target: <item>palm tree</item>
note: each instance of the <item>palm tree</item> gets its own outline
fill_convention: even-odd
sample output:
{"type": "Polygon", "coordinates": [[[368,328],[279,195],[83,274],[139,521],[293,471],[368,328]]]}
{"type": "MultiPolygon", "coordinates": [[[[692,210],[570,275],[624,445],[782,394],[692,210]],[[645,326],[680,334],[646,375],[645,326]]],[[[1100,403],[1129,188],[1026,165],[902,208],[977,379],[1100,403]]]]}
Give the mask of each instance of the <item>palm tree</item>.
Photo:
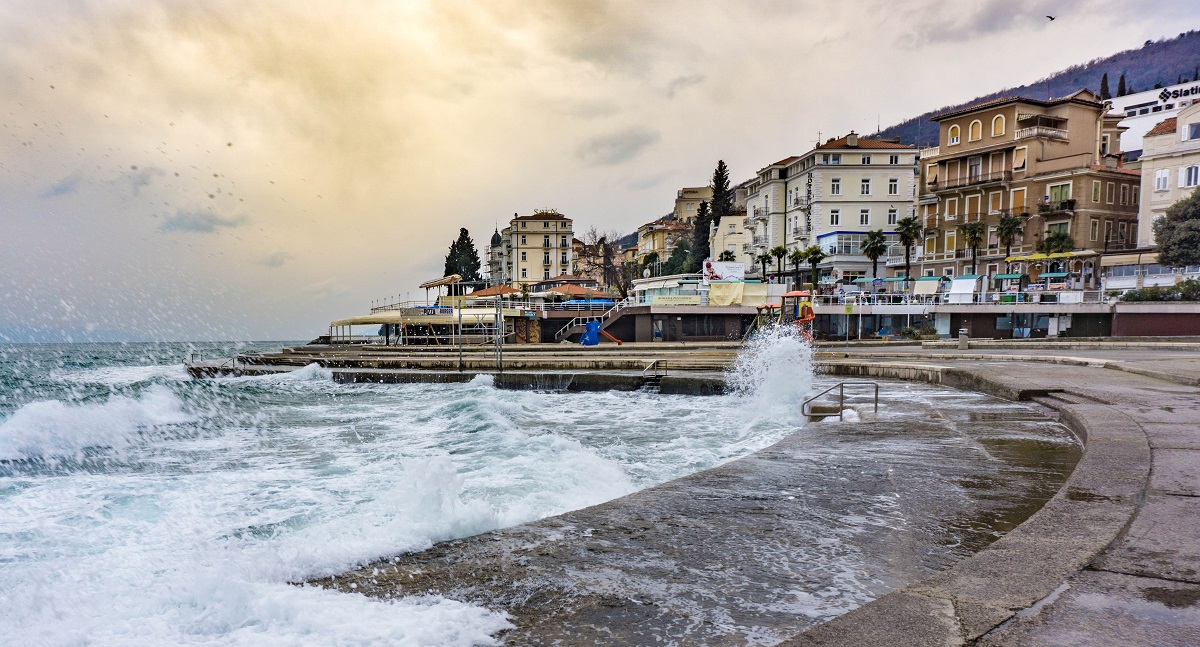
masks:
{"type": "Polygon", "coordinates": [[[734,262],[736,259],[734,252],[728,250],[724,250],[719,256],[717,260],[720,262],[734,262]]]}
{"type": "Polygon", "coordinates": [[[896,230],[901,244],[905,247],[905,273],[906,281],[911,281],[911,253],[913,246],[921,237],[923,232],[923,228],[919,219],[914,215],[902,219],[898,221],[896,230]]]}
{"type": "MultiPolygon", "coordinates": [[[[1004,245],[1006,259],[1011,256],[1011,248],[1017,237],[1021,236],[1023,232],[1023,218],[1010,213],[1000,216],[997,227],[997,236],[1000,243],[1004,245]]],[[[1006,269],[1010,268],[1006,260],[1006,269]]]]}
{"type": "Polygon", "coordinates": [[[770,254],[764,252],[756,257],[756,261],[761,265],[762,269],[762,276],[765,281],[767,273],[767,265],[771,260],[772,258],[770,254]]]}
{"type": "Polygon", "coordinates": [[[815,289],[818,284],[818,266],[828,255],[817,245],[813,245],[804,250],[805,259],[810,263],[812,274],[812,282],[815,289]]]}
{"type": "Polygon", "coordinates": [[[1039,247],[1039,251],[1046,254],[1072,251],[1076,247],[1072,238],[1066,231],[1056,230],[1048,234],[1039,247]]]}
{"type": "Polygon", "coordinates": [[[799,249],[794,249],[788,255],[788,260],[793,264],[794,272],[795,288],[800,289],[800,266],[806,261],[805,250],[799,249]]]}
{"type": "Polygon", "coordinates": [[[970,250],[972,268],[971,273],[975,274],[977,270],[977,255],[985,234],[985,226],[983,222],[975,221],[976,222],[965,223],[959,226],[963,236],[964,245],[970,250]]]}
{"type": "Polygon", "coordinates": [[[878,278],[877,267],[878,259],[887,252],[887,241],[882,229],[868,231],[866,235],[865,239],[861,247],[861,253],[872,261],[872,278],[878,278]]]}
{"type": "Polygon", "coordinates": [[[782,266],[783,259],[787,256],[788,252],[785,247],[781,245],[777,245],[768,251],[768,254],[776,259],[777,265],[777,274],[782,274],[782,266]]]}

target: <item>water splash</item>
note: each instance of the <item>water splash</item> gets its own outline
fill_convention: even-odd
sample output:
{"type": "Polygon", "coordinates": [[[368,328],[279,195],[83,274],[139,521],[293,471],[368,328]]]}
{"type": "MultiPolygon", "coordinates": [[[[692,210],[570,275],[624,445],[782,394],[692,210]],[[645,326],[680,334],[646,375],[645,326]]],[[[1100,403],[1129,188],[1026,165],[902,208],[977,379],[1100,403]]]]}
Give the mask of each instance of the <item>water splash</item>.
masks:
{"type": "Polygon", "coordinates": [[[803,337],[798,327],[787,325],[774,326],[756,331],[743,346],[726,375],[726,382],[734,393],[747,399],[757,412],[777,412],[781,409],[798,408],[812,388],[814,372],[813,349],[811,343],[803,337]]]}

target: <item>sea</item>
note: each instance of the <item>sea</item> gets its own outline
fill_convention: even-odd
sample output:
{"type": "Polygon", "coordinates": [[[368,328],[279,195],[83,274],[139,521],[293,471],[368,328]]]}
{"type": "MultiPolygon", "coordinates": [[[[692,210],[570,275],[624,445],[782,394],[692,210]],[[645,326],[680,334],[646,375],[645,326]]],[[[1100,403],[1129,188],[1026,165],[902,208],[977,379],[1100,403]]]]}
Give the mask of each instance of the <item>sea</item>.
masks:
{"type": "MultiPolygon", "coordinates": [[[[0,344],[0,645],[499,645],[510,619],[501,611],[435,596],[381,600],[297,584],[438,542],[538,519],[603,502],[746,455],[804,430],[798,404],[815,388],[810,347],[791,337],[766,340],[748,349],[730,375],[733,394],[702,397],[639,392],[578,393],[497,389],[486,375],[462,384],[340,384],[316,364],[285,375],[194,380],[184,371],[183,359],[277,350],[288,342],[230,343],[0,344]]],[[[1046,432],[1045,443],[1071,443],[1072,439],[1046,432]]]]}

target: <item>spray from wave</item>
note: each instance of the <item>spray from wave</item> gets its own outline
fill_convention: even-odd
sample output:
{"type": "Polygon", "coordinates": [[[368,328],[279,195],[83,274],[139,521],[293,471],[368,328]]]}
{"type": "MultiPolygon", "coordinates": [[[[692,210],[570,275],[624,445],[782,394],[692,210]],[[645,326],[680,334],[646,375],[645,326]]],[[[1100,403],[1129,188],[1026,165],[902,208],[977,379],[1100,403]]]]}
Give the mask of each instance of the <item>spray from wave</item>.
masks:
{"type": "Polygon", "coordinates": [[[812,388],[814,369],[812,344],[802,337],[800,329],[794,326],[773,326],[755,332],[742,347],[735,361],[726,374],[726,382],[734,393],[747,399],[755,411],[776,414],[781,409],[797,409],[812,388]]]}

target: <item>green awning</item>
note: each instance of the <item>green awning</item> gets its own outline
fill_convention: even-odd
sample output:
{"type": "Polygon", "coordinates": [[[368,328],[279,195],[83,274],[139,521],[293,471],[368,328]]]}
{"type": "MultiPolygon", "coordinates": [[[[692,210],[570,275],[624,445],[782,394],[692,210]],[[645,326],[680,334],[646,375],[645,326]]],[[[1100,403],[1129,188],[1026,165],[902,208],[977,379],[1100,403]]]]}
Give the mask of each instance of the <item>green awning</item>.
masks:
{"type": "Polygon", "coordinates": [[[868,277],[861,277],[851,281],[854,283],[872,283],[875,279],[868,277]]]}
{"type": "Polygon", "coordinates": [[[966,275],[961,275],[954,277],[955,280],[960,279],[978,279],[983,275],[973,274],[964,274],[966,275]]]}
{"type": "Polygon", "coordinates": [[[1043,279],[1048,278],[1065,278],[1070,276],[1074,273],[1064,272],[1051,272],[1040,274],[1039,278],[1043,279]]]}
{"type": "Polygon", "coordinates": [[[993,279],[998,280],[1013,280],[1022,278],[1026,274],[999,274],[992,277],[993,279]]]}
{"type": "Polygon", "coordinates": [[[921,276],[923,277],[918,277],[914,280],[921,281],[939,281],[944,277],[938,276],[921,276]]]}
{"type": "Polygon", "coordinates": [[[885,282],[898,282],[907,281],[906,277],[889,277],[882,280],[885,282]]]}

